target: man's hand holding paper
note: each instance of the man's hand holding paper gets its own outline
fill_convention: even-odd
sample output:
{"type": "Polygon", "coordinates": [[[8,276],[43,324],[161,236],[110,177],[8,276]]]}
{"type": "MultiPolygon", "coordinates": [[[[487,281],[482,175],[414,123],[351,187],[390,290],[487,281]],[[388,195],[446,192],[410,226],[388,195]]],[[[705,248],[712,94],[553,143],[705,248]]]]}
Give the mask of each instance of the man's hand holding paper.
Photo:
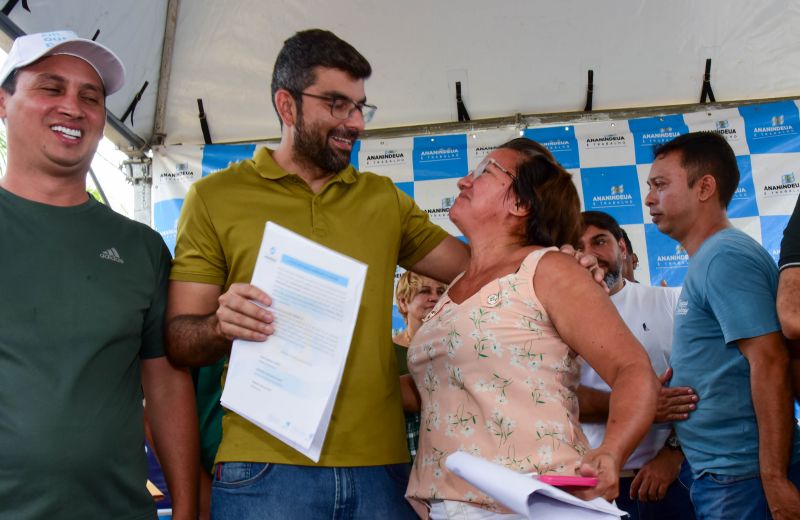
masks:
{"type": "Polygon", "coordinates": [[[225,407],[237,413],[316,462],[319,458],[351,342],[367,269],[366,265],[320,245],[275,224],[268,222],[253,274],[253,284],[235,284],[219,298],[217,329],[228,338],[235,338],[221,401],[225,407]]]}
{"type": "Polygon", "coordinates": [[[235,283],[223,294],[219,298],[219,306],[216,312],[217,323],[216,328],[218,333],[229,340],[240,339],[252,341],[265,341],[269,335],[274,334],[273,315],[267,308],[272,305],[272,300],[268,294],[251,284],[235,283]]]}

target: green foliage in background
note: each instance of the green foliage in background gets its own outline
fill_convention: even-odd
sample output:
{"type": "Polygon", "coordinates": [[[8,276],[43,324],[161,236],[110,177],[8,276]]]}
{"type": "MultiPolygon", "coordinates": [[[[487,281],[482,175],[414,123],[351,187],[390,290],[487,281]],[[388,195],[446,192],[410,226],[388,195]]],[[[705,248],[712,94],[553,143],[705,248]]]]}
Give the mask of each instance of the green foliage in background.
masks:
{"type": "Polygon", "coordinates": [[[105,202],[102,197],[100,193],[96,188],[92,187],[87,187],[87,191],[93,198],[102,203],[105,204],[105,202]]]}

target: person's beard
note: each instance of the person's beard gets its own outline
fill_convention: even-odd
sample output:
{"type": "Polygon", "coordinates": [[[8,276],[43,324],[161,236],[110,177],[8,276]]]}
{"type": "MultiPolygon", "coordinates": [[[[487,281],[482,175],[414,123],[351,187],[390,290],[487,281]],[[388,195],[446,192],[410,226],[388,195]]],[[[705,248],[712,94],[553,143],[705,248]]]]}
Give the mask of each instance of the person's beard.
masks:
{"type": "Polygon", "coordinates": [[[350,153],[332,148],[328,145],[328,139],[335,136],[355,140],[359,135],[358,131],[339,127],[332,130],[322,137],[318,127],[314,125],[306,125],[301,111],[299,112],[295,128],[294,150],[296,154],[324,171],[334,173],[344,169],[350,164],[350,153]]]}
{"type": "Polygon", "coordinates": [[[611,264],[604,262],[600,265],[605,264],[606,269],[606,273],[604,277],[604,280],[609,289],[616,287],[622,277],[622,259],[618,257],[616,262],[613,264],[611,264]]]}

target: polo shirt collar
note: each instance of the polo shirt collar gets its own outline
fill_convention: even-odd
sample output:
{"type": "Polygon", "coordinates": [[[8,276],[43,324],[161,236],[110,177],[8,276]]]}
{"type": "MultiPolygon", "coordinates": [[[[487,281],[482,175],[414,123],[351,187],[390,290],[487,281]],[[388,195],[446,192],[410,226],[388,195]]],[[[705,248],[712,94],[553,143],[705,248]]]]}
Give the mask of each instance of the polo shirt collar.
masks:
{"type": "MultiPolygon", "coordinates": [[[[256,150],[253,159],[255,163],[256,170],[260,176],[267,179],[275,180],[292,175],[280,167],[274,160],[272,156],[272,151],[266,147],[261,147],[256,150]]],[[[338,172],[330,181],[335,182],[340,181],[349,184],[356,182],[357,178],[357,172],[352,165],[348,165],[346,168],[338,172]]]]}

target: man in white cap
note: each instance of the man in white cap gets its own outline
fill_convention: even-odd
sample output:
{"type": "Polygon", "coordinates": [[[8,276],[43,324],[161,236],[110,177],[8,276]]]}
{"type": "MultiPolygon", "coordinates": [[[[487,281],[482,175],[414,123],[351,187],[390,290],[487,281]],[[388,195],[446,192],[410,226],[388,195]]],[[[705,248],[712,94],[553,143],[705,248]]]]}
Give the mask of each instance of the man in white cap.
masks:
{"type": "Polygon", "coordinates": [[[170,256],[159,235],[145,226],[118,215],[86,194],[86,175],[103,132],[106,117],[105,98],[122,87],[125,72],[121,61],[106,47],[66,31],[26,35],[16,40],[0,73],[0,116],[6,124],[8,146],[6,175],[0,179],[0,294],[0,454],[0,508],[5,519],[88,518],[142,519],[155,517],[155,505],[146,488],[142,398],[146,398],[148,417],[173,499],[173,518],[196,517],[197,434],[192,385],[188,373],[171,366],[163,354],[163,321],[170,256]]]}

